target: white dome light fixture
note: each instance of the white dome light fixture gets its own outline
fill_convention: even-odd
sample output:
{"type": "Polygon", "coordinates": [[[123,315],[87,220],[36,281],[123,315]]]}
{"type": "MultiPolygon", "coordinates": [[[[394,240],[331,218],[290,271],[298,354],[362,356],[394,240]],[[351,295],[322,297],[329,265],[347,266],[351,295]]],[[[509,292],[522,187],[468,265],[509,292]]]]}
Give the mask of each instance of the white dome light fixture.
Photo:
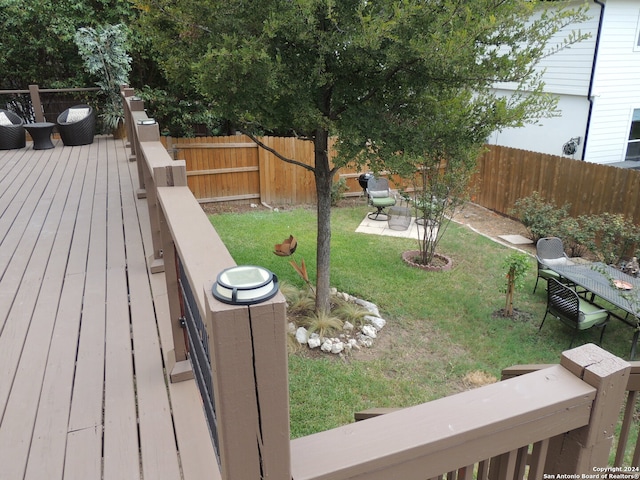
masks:
{"type": "Polygon", "coordinates": [[[277,276],[270,271],[262,267],[250,265],[230,267],[220,272],[212,289],[213,296],[218,300],[224,303],[234,305],[249,305],[265,301],[275,296],[279,288],[277,276]]]}

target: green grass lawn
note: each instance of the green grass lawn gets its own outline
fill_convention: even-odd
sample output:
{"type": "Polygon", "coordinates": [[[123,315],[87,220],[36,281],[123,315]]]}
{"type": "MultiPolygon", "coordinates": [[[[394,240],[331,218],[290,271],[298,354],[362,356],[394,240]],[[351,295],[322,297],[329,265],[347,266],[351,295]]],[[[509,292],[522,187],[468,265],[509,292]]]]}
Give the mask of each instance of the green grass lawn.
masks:
{"type": "MultiPolygon", "coordinates": [[[[292,437],[298,437],[352,422],[354,412],[371,407],[409,406],[458,392],[470,386],[463,379],[469,372],[481,372],[499,378],[502,368],[522,363],[557,363],[563,350],[568,348],[572,331],[550,316],[539,334],[538,330],[546,305],[545,283],[542,279],[536,294],[532,294],[536,273],[534,258],[523,291],[516,293],[515,308],[529,314],[527,320],[514,321],[492,315],[504,306],[505,296],[501,291],[505,283],[504,259],[513,251],[452,221],[437,251],[453,258],[454,268],[447,272],[428,272],[406,266],[401,259],[401,252],[418,248],[415,240],[354,233],[368,209],[364,206],[333,209],[331,286],[377,304],[388,323],[372,350],[341,358],[331,357],[316,358],[293,352],[289,358],[291,418],[292,437]]],[[[311,275],[315,276],[316,219],[314,210],[300,208],[286,211],[261,211],[212,215],[210,219],[237,263],[261,265],[273,271],[280,280],[302,286],[303,282],[289,264],[290,258],[273,255],[273,246],[292,234],[298,239],[298,249],[293,258],[299,262],[303,257],[311,275]]],[[[628,357],[633,329],[614,319],[607,328],[602,347],[624,358],[628,357]]],[[[594,329],[580,335],[573,346],[598,340],[599,330],[594,329]]]]}

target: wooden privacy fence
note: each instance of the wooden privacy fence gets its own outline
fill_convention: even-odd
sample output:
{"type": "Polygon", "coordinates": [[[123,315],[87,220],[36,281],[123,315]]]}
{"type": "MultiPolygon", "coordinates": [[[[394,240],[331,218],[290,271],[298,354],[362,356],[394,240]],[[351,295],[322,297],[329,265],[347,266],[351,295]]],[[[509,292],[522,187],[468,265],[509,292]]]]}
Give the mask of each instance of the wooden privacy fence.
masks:
{"type": "Polygon", "coordinates": [[[640,224],[640,171],[592,163],[556,156],[498,146],[487,146],[487,152],[478,159],[478,171],[472,182],[474,202],[492,210],[508,215],[518,199],[529,196],[537,191],[546,199],[559,207],[567,203],[571,205],[570,214],[575,217],[584,214],[621,213],[636,224],[640,224]]]}
{"type": "MultiPolygon", "coordinates": [[[[284,162],[268,151],[261,148],[248,137],[243,135],[221,137],[179,138],[164,137],[163,141],[174,159],[184,159],[187,167],[187,181],[196,198],[201,202],[246,201],[263,202],[269,204],[306,204],[315,202],[316,195],[314,178],[311,172],[301,167],[284,162]]],[[[261,141],[286,157],[311,165],[314,161],[312,143],[293,138],[279,137],[262,137],[261,141]]]]}
{"type": "MultiPolygon", "coordinates": [[[[149,260],[150,270],[165,273],[166,289],[173,329],[174,361],[167,365],[173,382],[196,376],[203,400],[219,469],[213,477],[225,480],[268,478],[276,480],[423,479],[490,480],[543,479],[544,474],[593,474],[607,467],[616,424],[626,392],[638,389],[629,379],[631,365],[594,345],[585,345],[563,353],[560,364],[463,393],[291,441],[289,426],[285,300],[281,294],[256,305],[229,305],[218,301],[211,293],[217,274],[235,263],[186,184],[186,162],[172,160],[160,142],[158,124],[147,119],[141,102],[125,89],[124,100],[131,157],[141,174],[139,196],[147,199],[154,253],[149,260]]],[[[628,398],[633,404],[635,393],[628,398]]]]}
{"type": "MultiPolygon", "coordinates": [[[[497,212],[509,215],[516,201],[537,191],[547,200],[559,206],[569,202],[571,206],[570,213],[574,216],[607,212],[621,213],[640,225],[640,171],[584,162],[567,158],[498,146],[487,146],[487,151],[478,160],[478,170],[472,181],[472,198],[474,202],[497,212]]],[[[274,155],[259,147],[246,136],[239,135],[228,137],[208,137],[190,139],[163,137],[163,142],[174,159],[184,159],[187,167],[187,183],[200,203],[238,201],[274,204],[307,204],[315,202],[316,195],[313,174],[301,167],[283,162],[274,155]]],[[[314,165],[312,142],[292,138],[263,137],[262,141],[284,155],[309,165],[314,165]]],[[[336,181],[341,178],[346,181],[348,189],[346,196],[357,196],[363,193],[357,179],[360,173],[354,166],[340,169],[336,181]]]]}

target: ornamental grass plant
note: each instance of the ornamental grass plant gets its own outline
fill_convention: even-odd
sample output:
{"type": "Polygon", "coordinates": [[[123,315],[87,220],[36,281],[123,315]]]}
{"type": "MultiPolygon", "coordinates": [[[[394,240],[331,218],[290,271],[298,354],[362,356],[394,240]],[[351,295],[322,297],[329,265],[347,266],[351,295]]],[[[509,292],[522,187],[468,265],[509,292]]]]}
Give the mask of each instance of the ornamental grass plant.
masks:
{"type": "MultiPolygon", "coordinates": [[[[514,251],[452,221],[439,247],[444,254],[453,258],[454,269],[444,272],[429,272],[407,266],[401,259],[401,252],[415,248],[415,240],[358,233],[354,232],[368,210],[363,206],[335,208],[332,217],[331,275],[333,287],[376,304],[387,323],[373,347],[343,357],[323,355],[299,349],[289,356],[291,420],[292,436],[297,437],[351,423],[355,412],[372,407],[405,407],[443,397],[469,388],[468,375],[500,378],[501,369],[517,364],[558,363],[562,352],[568,348],[572,332],[560,322],[549,319],[542,330],[538,331],[546,306],[545,287],[532,294],[537,272],[533,257],[515,306],[520,314],[511,319],[495,314],[504,307],[505,259],[514,251]]],[[[306,259],[310,279],[315,278],[315,250],[316,228],[315,209],[296,208],[288,210],[257,210],[246,213],[222,213],[211,215],[210,219],[237,263],[261,265],[276,273],[280,280],[302,288],[305,284],[286,259],[273,255],[273,245],[292,234],[298,241],[296,256],[306,259]]],[[[602,347],[623,358],[628,358],[633,329],[613,319],[607,328],[602,347]]],[[[575,340],[574,345],[598,341],[598,331],[585,331],[575,340]]]]}

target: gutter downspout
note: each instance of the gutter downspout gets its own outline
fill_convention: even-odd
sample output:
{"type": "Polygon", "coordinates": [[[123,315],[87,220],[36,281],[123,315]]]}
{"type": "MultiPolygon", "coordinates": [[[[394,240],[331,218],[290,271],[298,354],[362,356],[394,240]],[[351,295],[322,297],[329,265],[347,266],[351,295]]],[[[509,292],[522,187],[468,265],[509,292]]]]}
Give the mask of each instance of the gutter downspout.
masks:
{"type": "Polygon", "coordinates": [[[604,16],[605,5],[603,1],[599,0],[594,0],[594,3],[601,7],[596,39],[589,84],[588,93],[589,108],[585,133],[581,160],[584,161],[586,152],[592,117],[593,107],[594,106],[593,91],[595,72],[601,37],[601,34],[604,16]]]}

